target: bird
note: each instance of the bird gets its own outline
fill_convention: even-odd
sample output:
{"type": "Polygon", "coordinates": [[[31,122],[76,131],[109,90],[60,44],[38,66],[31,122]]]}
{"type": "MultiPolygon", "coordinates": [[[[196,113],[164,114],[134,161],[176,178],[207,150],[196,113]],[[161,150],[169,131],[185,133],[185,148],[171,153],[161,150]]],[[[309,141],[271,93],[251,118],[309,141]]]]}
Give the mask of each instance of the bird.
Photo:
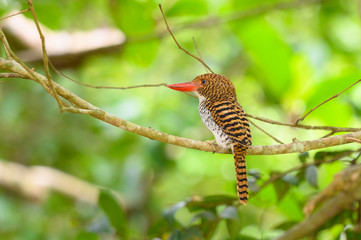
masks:
{"type": "Polygon", "coordinates": [[[167,85],[168,88],[179,91],[188,92],[192,92],[198,97],[199,101],[198,109],[202,120],[205,125],[213,134],[218,145],[223,148],[228,149],[232,149],[234,160],[236,173],[238,197],[241,204],[246,205],[248,200],[248,184],[245,158],[247,149],[252,145],[252,138],[249,123],[246,115],[242,107],[237,101],[236,91],[232,82],[226,77],[220,74],[208,73],[195,77],[192,81],[188,82],[167,85]]]}

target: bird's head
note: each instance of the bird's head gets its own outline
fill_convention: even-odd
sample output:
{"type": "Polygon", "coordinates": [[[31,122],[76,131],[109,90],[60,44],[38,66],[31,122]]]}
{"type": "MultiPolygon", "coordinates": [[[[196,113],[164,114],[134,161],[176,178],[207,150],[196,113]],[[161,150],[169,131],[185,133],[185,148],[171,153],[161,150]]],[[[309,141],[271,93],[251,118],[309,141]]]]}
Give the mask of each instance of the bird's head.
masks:
{"type": "Polygon", "coordinates": [[[227,98],[227,99],[232,98],[236,99],[235,87],[229,79],[222,75],[218,74],[204,74],[196,77],[190,82],[188,82],[168,85],[166,86],[170,88],[178,91],[193,92],[200,98],[204,98],[207,100],[221,100],[227,98]]]}

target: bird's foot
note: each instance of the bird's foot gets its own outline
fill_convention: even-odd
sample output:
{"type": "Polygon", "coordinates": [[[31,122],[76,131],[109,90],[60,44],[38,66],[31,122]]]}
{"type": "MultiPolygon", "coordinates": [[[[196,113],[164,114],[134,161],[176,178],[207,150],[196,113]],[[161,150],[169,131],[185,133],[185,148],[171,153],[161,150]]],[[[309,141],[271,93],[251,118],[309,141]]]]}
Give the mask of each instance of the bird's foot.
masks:
{"type": "Polygon", "coordinates": [[[214,154],[216,151],[216,146],[215,148],[216,140],[206,140],[206,143],[210,144],[213,148],[213,150],[212,154],[214,154]]]}

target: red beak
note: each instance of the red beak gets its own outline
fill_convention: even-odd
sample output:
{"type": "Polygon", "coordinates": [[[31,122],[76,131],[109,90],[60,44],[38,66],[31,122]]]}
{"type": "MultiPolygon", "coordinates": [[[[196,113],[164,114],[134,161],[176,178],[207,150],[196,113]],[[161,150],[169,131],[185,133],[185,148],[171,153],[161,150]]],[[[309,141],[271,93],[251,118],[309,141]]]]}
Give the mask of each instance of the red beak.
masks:
{"type": "Polygon", "coordinates": [[[200,86],[195,84],[191,82],[184,82],[186,83],[171,84],[166,86],[169,88],[174,89],[172,90],[183,91],[190,92],[194,91],[200,87],[200,86]]]}

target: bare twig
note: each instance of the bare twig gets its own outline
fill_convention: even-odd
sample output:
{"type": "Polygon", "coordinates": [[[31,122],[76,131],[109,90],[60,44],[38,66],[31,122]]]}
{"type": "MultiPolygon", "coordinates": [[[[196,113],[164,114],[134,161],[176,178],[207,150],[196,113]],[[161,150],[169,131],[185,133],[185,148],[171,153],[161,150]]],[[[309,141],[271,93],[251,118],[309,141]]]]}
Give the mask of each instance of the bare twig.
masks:
{"type": "Polygon", "coordinates": [[[167,84],[165,83],[155,84],[133,85],[135,86],[122,87],[104,86],[102,86],[92,85],[80,82],[66,75],[57,69],[55,67],[49,59],[49,61],[50,65],[55,72],[60,75],[67,79],[80,85],[92,88],[99,89],[112,89],[123,90],[135,88],[148,87],[152,87],[167,86],[167,84]]]}
{"type": "Polygon", "coordinates": [[[361,145],[361,140],[359,139],[354,138],[350,137],[346,139],[351,142],[360,143],[361,145]]]}
{"type": "Polygon", "coordinates": [[[282,141],[273,136],[269,133],[267,132],[263,129],[250,120],[248,120],[249,122],[262,132],[269,136],[270,137],[275,141],[281,144],[284,144],[282,141]]]}
{"type": "Polygon", "coordinates": [[[29,78],[19,74],[15,73],[0,73],[0,78],[18,78],[29,79],[29,78]]]}
{"type": "MultiPolygon", "coordinates": [[[[193,43],[195,48],[197,51],[199,58],[203,60],[201,53],[197,45],[195,38],[193,36],[192,40],[193,38],[193,43]]],[[[206,72],[209,72],[207,68],[205,68],[206,72]]]]}
{"type": "Polygon", "coordinates": [[[1,29],[0,30],[0,39],[4,46],[4,47],[9,59],[14,60],[18,63],[29,73],[31,77],[36,78],[33,71],[24,64],[15,54],[11,49],[5,36],[5,35],[1,29]]]}
{"type": "Polygon", "coordinates": [[[323,136],[322,138],[325,138],[331,136],[335,134],[335,131],[330,131],[330,132],[323,136]]]}
{"type": "Polygon", "coordinates": [[[184,52],[188,55],[199,61],[202,65],[212,73],[214,73],[208,65],[200,58],[192,54],[188,51],[186,50],[182,47],[180,45],[177,41],[170,28],[167,22],[166,18],[162,9],[161,4],[159,4],[159,7],[163,17],[167,30],[172,37],[174,41],[178,47],[178,48],[184,52]]]}
{"type": "Polygon", "coordinates": [[[296,124],[300,122],[301,121],[302,121],[312,112],[324,104],[337,97],[360,82],[361,82],[361,79],[357,81],[342,91],[328,99],[324,101],[315,107],[313,108],[300,118],[297,119],[296,124]]]}
{"type": "Polygon", "coordinates": [[[306,125],[295,123],[285,123],[269,119],[257,116],[247,113],[246,115],[251,118],[252,118],[265,122],[272,124],[286,126],[292,127],[305,129],[308,130],[324,130],[336,132],[352,132],[361,131],[361,128],[347,128],[343,127],[325,126],[316,126],[306,125]]]}
{"type": "Polygon", "coordinates": [[[33,19],[38,31],[41,41],[42,50],[43,54],[43,58],[44,68],[48,82],[50,88],[53,93],[59,107],[61,113],[62,111],[62,106],[63,108],[62,102],[59,97],[57,93],[54,88],[52,78],[49,69],[49,60],[47,54],[45,42],[45,38],[41,30],[39,22],[37,18],[33,4],[33,0],[27,0],[28,5],[32,13],[33,19]]]}
{"type": "Polygon", "coordinates": [[[26,12],[30,11],[30,8],[23,10],[13,14],[0,18],[0,21],[2,21],[6,19],[17,15],[22,14],[26,12]]]}

